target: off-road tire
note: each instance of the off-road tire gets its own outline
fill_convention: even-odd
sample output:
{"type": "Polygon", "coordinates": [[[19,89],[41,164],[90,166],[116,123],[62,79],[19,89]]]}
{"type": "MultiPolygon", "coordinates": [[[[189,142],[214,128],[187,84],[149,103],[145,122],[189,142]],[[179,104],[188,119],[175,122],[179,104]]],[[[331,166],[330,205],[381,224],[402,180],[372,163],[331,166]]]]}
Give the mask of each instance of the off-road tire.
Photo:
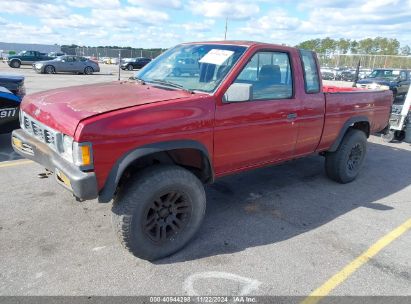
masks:
{"type": "Polygon", "coordinates": [[[344,184],[353,181],[358,175],[363,163],[366,153],[367,143],[367,139],[366,135],[363,131],[355,129],[349,129],[337,150],[334,152],[326,152],[325,167],[326,173],[329,178],[337,182],[344,184]]]}
{"type": "Polygon", "coordinates": [[[193,174],[184,168],[172,165],[158,165],[148,168],[131,178],[122,188],[114,199],[112,210],[112,217],[113,227],[122,245],[137,257],[152,261],[168,256],[183,248],[199,229],[205,214],[206,202],[205,192],[201,181],[193,174]],[[176,226],[177,222],[171,222],[175,226],[183,228],[176,233],[174,227],[163,223],[169,220],[174,221],[175,217],[169,210],[176,210],[186,204],[190,206],[184,218],[180,218],[180,223],[184,224],[176,226]],[[168,209],[164,206],[154,210],[153,206],[157,207],[159,198],[169,203],[168,193],[180,193],[183,197],[176,200],[175,204],[168,209]],[[154,217],[156,222],[151,230],[147,229],[148,218],[154,217]],[[158,228],[160,236],[165,235],[165,239],[153,240],[158,228]],[[170,212],[169,216],[164,214],[164,210],[170,212]],[[166,226],[163,233],[160,225],[166,226]]]}

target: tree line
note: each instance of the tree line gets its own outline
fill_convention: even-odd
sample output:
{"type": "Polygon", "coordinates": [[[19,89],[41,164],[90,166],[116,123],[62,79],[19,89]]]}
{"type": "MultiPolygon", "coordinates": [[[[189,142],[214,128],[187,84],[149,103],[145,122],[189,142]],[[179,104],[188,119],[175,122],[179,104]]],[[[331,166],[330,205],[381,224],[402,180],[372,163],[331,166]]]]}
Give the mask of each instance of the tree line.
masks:
{"type": "Polygon", "coordinates": [[[358,54],[381,55],[411,55],[411,48],[407,45],[401,47],[400,42],[394,38],[385,38],[381,37],[361,39],[360,41],[342,38],[338,39],[334,39],[327,37],[322,39],[318,38],[304,41],[295,46],[295,47],[316,51],[317,53],[330,55],[333,54],[358,54]]]}

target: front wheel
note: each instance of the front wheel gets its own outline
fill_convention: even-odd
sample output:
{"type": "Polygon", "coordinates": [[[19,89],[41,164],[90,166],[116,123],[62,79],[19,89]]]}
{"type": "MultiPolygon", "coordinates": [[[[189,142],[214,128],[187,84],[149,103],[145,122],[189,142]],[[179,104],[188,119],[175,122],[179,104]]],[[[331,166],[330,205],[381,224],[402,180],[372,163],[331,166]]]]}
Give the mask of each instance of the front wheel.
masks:
{"type": "Polygon", "coordinates": [[[93,74],[94,71],[92,67],[88,66],[84,69],[84,74],[89,75],[93,74]]]}
{"type": "Polygon", "coordinates": [[[128,65],[127,68],[130,72],[131,71],[133,70],[133,66],[132,65],[128,65]]]}
{"type": "Polygon", "coordinates": [[[54,74],[55,72],[55,68],[53,66],[49,65],[44,68],[44,72],[47,74],[54,74]]]}
{"type": "Polygon", "coordinates": [[[346,134],[339,147],[335,152],[327,152],[326,154],[325,167],[327,176],[331,179],[340,183],[348,183],[354,180],[358,175],[363,163],[366,154],[367,138],[363,131],[354,129],[350,129],[346,134]]]}
{"type": "Polygon", "coordinates": [[[137,257],[148,260],[155,260],[168,256],[184,247],[195,234],[199,228],[205,214],[206,200],[203,186],[199,179],[189,171],[178,166],[158,165],[144,170],[129,181],[116,197],[113,204],[113,226],[122,245],[137,257]]]}

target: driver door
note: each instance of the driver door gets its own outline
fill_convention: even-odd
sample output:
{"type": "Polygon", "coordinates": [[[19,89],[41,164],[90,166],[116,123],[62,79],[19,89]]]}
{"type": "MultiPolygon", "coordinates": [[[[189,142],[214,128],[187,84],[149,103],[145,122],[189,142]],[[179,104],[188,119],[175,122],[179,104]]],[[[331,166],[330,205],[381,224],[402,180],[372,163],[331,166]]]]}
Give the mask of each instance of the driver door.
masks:
{"type": "Polygon", "coordinates": [[[214,161],[217,175],[222,175],[245,168],[292,158],[294,153],[297,137],[298,127],[295,122],[299,103],[296,99],[293,90],[293,78],[289,55],[285,52],[270,51],[256,52],[252,58],[237,77],[234,83],[246,83],[252,85],[252,99],[244,102],[223,102],[216,108],[214,139],[214,161]]]}
{"type": "Polygon", "coordinates": [[[74,56],[66,56],[64,60],[64,62],[62,62],[61,69],[62,72],[73,72],[74,70],[74,56]]]}

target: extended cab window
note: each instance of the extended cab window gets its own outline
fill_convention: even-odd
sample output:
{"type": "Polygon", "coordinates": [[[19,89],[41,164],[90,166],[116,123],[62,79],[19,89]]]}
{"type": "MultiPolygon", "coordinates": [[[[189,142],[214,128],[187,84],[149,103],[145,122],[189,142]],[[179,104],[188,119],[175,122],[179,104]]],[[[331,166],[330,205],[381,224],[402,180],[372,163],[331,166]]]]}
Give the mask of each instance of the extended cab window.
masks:
{"type": "Polygon", "coordinates": [[[320,85],[318,71],[316,62],[314,57],[314,53],[310,51],[304,50],[300,50],[301,57],[304,73],[305,89],[306,93],[319,93],[320,91],[320,85]]]}
{"type": "Polygon", "coordinates": [[[253,100],[282,99],[292,98],[293,92],[293,87],[290,63],[288,54],[281,52],[257,52],[251,59],[238,76],[234,83],[245,83],[252,84],[253,100]]]}

